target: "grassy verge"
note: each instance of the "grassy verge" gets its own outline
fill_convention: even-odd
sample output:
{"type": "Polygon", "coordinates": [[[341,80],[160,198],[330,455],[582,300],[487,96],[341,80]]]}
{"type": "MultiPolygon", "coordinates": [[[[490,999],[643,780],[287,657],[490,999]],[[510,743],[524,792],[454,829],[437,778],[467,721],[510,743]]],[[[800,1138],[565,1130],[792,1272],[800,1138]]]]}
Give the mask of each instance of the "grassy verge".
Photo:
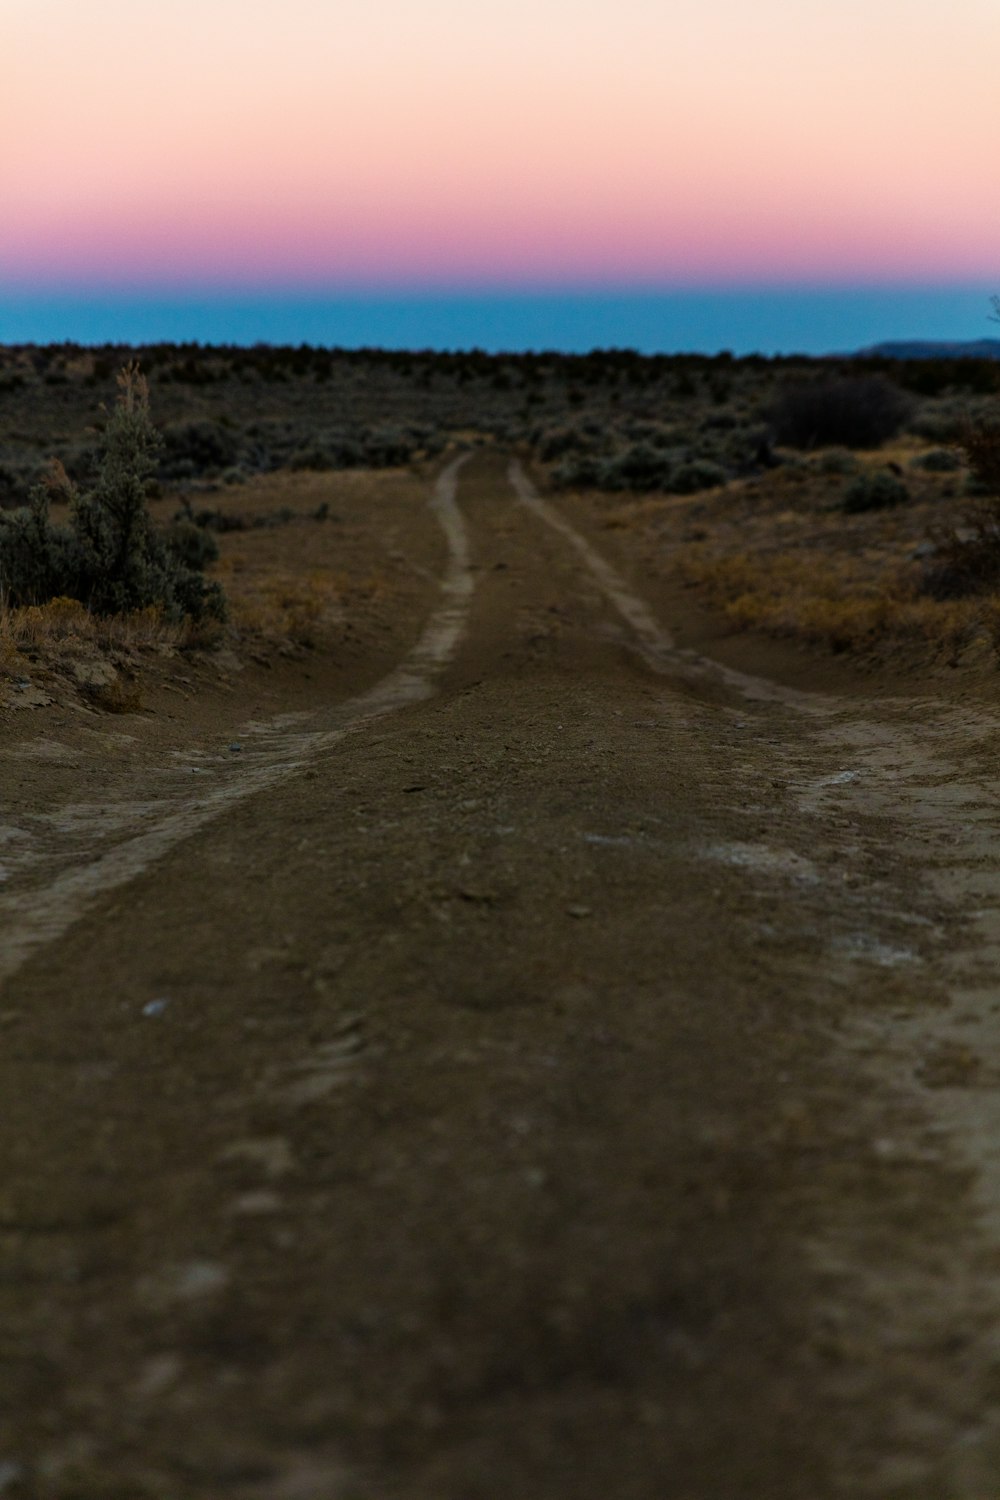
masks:
{"type": "Polygon", "coordinates": [[[996,666],[1000,653],[1000,591],[987,589],[957,598],[934,597],[927,587],[928,569],[936,559],[931,537],[949,528],[960,528],[969,505],[964,472],[937,472],[922,465],[927,446],[910,439],[872,454],[851,456],[849,471],[838,472],[842,455],[820,453],[686,502],[648,499],[605,512],[604,525],[641,532],[661,562],[738,630],[756,631],[803,645],[865,658],[996,666]],[[888,507],[851,511],[850,486],[880,476],[901,476],[905,499],[888,507]]]}
{"type": "Polygon", "coordinates": [[[968,649],[1000,651],[1000,599],[996,596],[941,601],[920,594],[917,576],[902,569],[873,584],[859,579],[850,561],[803,550],[792,553],[714,556],[704,548],[690,547],[676,559],[680,578],[693,585],[736,626],[860,656],[888,645],[901,644],[939,654],[954,665],[968,649]]]}

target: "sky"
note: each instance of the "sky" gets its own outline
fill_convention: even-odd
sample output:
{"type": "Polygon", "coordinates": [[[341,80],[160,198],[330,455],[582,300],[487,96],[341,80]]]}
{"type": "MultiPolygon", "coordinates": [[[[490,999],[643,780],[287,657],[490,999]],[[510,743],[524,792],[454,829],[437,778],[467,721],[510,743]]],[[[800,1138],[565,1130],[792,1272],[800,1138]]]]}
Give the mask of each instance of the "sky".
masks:
{"type": "Polygon", "coordinates": [[[984,0],[472,0],[0,0],[0,340],[58,326],[69,339],[90,325],[164,326],[188,319],[192,339],[215,328],[316,327],[346,329],[366,309],[373,329],[391,308],[427,309],[428,343],[445,300],[465,310],[448,335],[488,346],[503,302],[572,338],[600,332],[617,306],[623,332],[652,296],[666,299],[663,338],[700,339],[741,352],[740,326],[720,345],[717,321],[751,302],[762,312],[756,347],[798,334],[801,349],[822,336],[833,297],[856,293],[851,337],[988,336],[988,295],[1000,286],[1000,198],[992,184],[997,127],[1000,3],[984,0]],[[914,292],[922,327],[883,326],[877,291],[914,292]]]}

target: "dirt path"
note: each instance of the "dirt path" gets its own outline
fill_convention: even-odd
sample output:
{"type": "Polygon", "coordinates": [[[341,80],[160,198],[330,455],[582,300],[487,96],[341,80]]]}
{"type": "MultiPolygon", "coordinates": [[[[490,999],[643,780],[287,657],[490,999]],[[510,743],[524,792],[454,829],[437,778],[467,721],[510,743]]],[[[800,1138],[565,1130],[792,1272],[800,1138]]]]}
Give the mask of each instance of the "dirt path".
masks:
{"type": "Polygon", "coordinates": [[[415,557],[437,549],[440,592],[414,593],[396,612],[397,668],[383,648],[292,686],[243,684],[213,716],[150,717],[114,734],[90,719],[52,716],[0,743],[12,790],[2,827],[0,1071],[0,1495],[277,1500],[764,1500],[851,1496],[983,1500],[1000,1472],[997,1264],[1000,1242],[997,944],[1000,940],[996,718],[979,705],[812,696],[702,661],[662,625],[677,601],[656,597],[628,543],[541,499],[519,466],[482,454],[447,471],[395,540],[415,557]]]}

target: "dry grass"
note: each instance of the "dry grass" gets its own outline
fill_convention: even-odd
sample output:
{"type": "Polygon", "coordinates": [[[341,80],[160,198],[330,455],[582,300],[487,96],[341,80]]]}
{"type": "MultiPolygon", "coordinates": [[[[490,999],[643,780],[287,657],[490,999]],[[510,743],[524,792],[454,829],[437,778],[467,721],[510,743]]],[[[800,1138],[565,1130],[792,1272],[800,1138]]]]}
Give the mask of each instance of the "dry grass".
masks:
{"type": "Polygon", "coordinates": [[[67,644],[89,644],[103,650],[133,651],[163,646],[184,644],[185,627],[170,624],[164,619],[162,610],[154,606],[135,612],[114,616],[92,615],[80,601],[64,597],[58,597],[45,604],[14,608],[0,605],[0,653],[26,650],[42,652],[67,644]]]}
{"type": "Polygon", "coordinates": [[[849,476],[835,474],[819,454],[810,465],[790,465],[691,504],[685,512],[666,505],[624,518],[627,525],[637,525],[674,565],[681,578],[736,627],[860,657],[891,657],[895,660],[993,663],[1000,652],[1000,592],[985,591],[966,597],[931,597],[925,586],[929,538],[944,525],[955,524],[967,506],[954,474],[928,473],[912,462],[926,446],[910,436],[856,462],[856,473],[884,473],[891,464],[904,474],[911,498],[890,510],[847,515],[842,502],[849,476]]]}
{"type": "Polygon", "coordinates": [[[164,618],[162,610],[155,606],[116,616],[94,616],[77,600],[60,596],[45,604],[14,608],[0,604],[0,680],[52,674],[76,680],[79,691],[96,706],[113,713],[137,712],[142,706],[138,675],[143,659],[153,653],[162,658],[180,650],[212,649],[222,641],[223,627],[216,621],[173,623],[164,618]],[[81,663],[106,662],[122,674],[104,682],[89,682],[79,674],[81,663]]]}
{"type": "Polygon", "coordinates": [[[316,645],[325,628],[343,619],[343,580],[330,569],[315,569],[304,575],[284,567],[249,568],[243,558],[236,556],[223,559],[217,571],[223,579],[229,603],[231,622],[238,635],[279,646],[285,643],[309,647],[316,645]]]}
{"type": "Polygon", "coordinates": [[[876,583],[860,577],[855,556],[802,551],[715,555],[699,545],[681,551],[676,563],[683,580],[698,587],[739,629],[749,629],[859,654],[893,643],[917,644],[954,661],[974,642],[1000,649],[1000,597],[940,601],[920,594],[915,569],[889,565],[876,583]]]}

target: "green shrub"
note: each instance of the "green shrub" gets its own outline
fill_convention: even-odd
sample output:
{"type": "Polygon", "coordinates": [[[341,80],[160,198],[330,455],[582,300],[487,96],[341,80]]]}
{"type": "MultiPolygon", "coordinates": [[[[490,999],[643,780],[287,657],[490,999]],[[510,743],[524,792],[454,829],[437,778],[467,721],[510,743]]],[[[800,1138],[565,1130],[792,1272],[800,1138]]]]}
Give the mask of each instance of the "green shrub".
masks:
{"type": "Polygon", "coordinates": [[[78,539],[70,526],[56,527],[51,522],[49,513],[50,495],[47,485],[43,481],[34,488],[28,505],[0,514],[0,599],[11,604],[40,604],[58,596],[77,597],[82,582],[82,560],[78,539]]]}
{"type": "Polygon", "coordinates": [[[119,374],[119,398],[105,425],[94,487],[82,493],[75,490],[58,464],[47,483],[35,487],[29,506],[0,516],[0,586],[9,604],[39,604],[59,595],[79,599],[95,614],[112,615],[159,605],[170,618],[224,616],[225,600],[219,585],[205,580],[153,527],[146,503],[161,443],[150,417],[147,383],[134,362],[119,374]],[[68,494],[70,505],[69,525],[60,528],[51,523],[49,504],[53,490],[68,494]]]}
{"type": "Polygon", "coordinates": [[[215,474],[231,467],[237,462],[240,452],[239,443],[235,435],[217,422],[202,420],[171,424],[165,429],[158,457],[159,474],[165,479],[186,479],[205,474],[215,474]]]}
{"type": "Polygon", "coordinates": [[[668,489],[675,468],[674,455],[646,441],[640,441],[632,444],[618,455],[605,461],[601,478],[601,487],[611,490],[625,490],[644,492],[668,489]]]}
{"type": "Polygon", "coordinates": [[[684,495],[715,487],[726,483],[729,476],[725,468],[710,459],[696,458],[680,464],[675,468],[666,487],[672,493],[684,495]]]}
{"type": "Polygon", "coordinates": [[[856,513],[891,508],[909,501],[909,493],[904,483],[892,473],[883,470],[874,473],[859,475],[845,490],[840,507],[847,513],[856,513]]]}
{"type": "Polygon", "coordinates": [[[829,475],[846,475],[856,473],[858,466],[858,462],[854,455],[846,449],[837,447],[829,449],[820,454],[816,463],[821,473],[829,475]]]}
{"type": "Polygon", "coordinates": [[[970,469],[969,486],[971,501],[962,508],[958,525],[937,526],[930,534],[937,550],[924,571],[922,591],[938,599],[951,599],[996,590],[1000,585],[1000,418],[995,416],[967,424],[960,442],[970,469]]]}
{"type": "Polygon", "coordinates": [[[200,572],[219,558],[219,548],[217,540],[211,531],[186,518],[174,522],[164,535],[164,540],[170,555],[186,568],[200,572]]]}
{"type": "Polygon", "coordinates": [[[934,448],[925,453],[916,455],[911,461],[911,466],[933,473],[943,473],[954,472],[960,468],[962,462],[960,457],[954,450],[945,448],[934,448]]]}

